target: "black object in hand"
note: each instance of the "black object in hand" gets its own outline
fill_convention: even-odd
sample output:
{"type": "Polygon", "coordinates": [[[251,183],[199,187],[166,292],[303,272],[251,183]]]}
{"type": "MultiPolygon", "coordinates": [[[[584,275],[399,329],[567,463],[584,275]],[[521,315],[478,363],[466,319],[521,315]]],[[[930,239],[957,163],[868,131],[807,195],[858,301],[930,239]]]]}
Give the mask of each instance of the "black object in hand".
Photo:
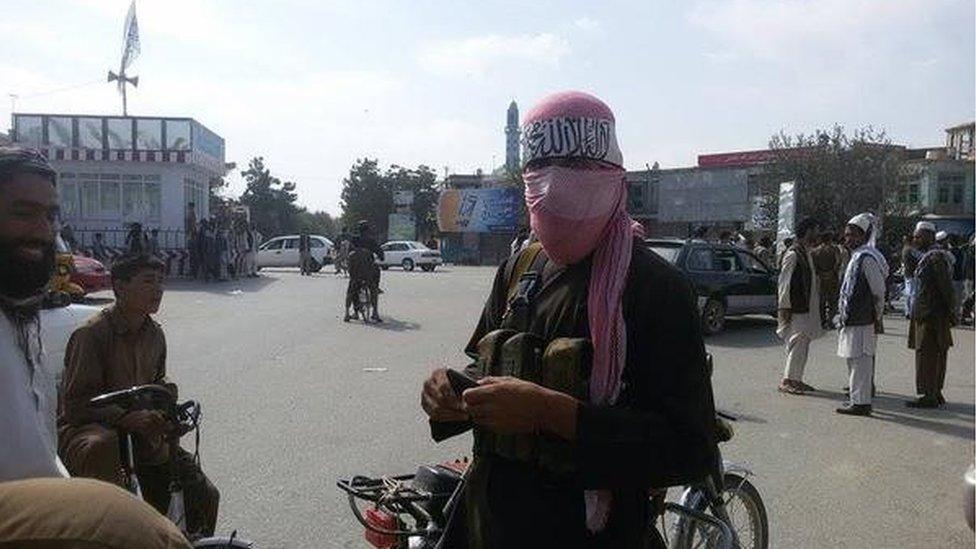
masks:
{"type": "Polygon", "coordinates": [[[451,385],[456,395],[460,399],[464,391],[471,388],[477,387],[478,383],[470,377],[460,372],[451,369],[447,369],[446,374],[451,385]]]}

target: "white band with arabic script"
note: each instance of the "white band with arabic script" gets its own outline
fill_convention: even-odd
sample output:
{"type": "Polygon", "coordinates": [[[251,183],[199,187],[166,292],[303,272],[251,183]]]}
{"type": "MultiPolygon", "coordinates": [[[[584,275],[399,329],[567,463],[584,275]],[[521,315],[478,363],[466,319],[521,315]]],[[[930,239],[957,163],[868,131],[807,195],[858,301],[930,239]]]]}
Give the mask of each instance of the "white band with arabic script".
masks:
{"type": "Polygon", "coordinates": [[[622,156],[616,138],[614,121],[600,118],[578,117],[559,117],[532,121],[523,125],[521,138],[523,167],[534,160],[553,158],[579,158],[600,161],[623,168],[622,156]]]}

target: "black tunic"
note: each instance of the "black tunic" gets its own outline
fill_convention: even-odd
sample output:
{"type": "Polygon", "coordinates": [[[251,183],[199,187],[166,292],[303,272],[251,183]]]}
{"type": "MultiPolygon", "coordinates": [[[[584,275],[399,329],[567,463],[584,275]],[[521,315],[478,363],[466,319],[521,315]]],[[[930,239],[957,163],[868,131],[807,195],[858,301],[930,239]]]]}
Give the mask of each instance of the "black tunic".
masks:
{"type": "MultiPolygon", "coordinates": [[[[648,488],[683,484],[704,478],[716,464],[717,452],[713,431],[715,413],[693,287],[682,273],[635,241],[623,302],[627,334],[627,350],[622,389],[615,406],[599,406],[583,403],[579,407],[576,445],[579,474],[558,479],[530,465],[493,456],[478,457],[490,461],[486,486],[469,488],[485,490],[490,519],[487,535],[491,547],[642,547],[648,545],[648,488]],[[608,525],[598,537],[586,534],[583,492],[587,489],[612,489],[613,505],[608,525]]],[[[591,264],[586,261],[565,268],[549,261],[543,278],[545,284],[534,300],[529,330],[548,341],[558,337],[589,337],[586,300],[591,264]]],[[[475,358],[475,345],[486,333],[501,327],[505,310],[511,258],[497,272],[492,291],[466,353],[475,358]]]]}

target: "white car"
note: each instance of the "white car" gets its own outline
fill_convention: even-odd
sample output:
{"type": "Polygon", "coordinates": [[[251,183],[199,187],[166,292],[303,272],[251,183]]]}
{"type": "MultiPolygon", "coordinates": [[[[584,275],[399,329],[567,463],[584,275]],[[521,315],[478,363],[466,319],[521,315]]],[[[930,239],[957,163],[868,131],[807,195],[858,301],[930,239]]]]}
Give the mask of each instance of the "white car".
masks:
{"type": "MultiPolygon", "coordinates": [[[[272,238],[262,244],[259,249],[257,257],[257,268],[270,267],[300,267],[299,246],[299,235],[286,235],[272,238]]],[[[318,235],[310,235],[310,249],[313,262],[311,270],[316,272],[331,261],[331,251],[333,244],[328,238],[318,235]]]]}
{"type": "Polygon", "coordinates": [[[64,365],[64,356],[68,340],[75,330],[105,307],[73,303],[66,306],[45,308],[40,311],[41,339],[45,356],[44,360],[45,368],[55,381],[59,383],[64,365]]]}
{"type": "Polygon", "coordinates": [[[417,266],[427,272],[433,271],[437,265],[442,265],[442,259],[439,251],[430,249],[420,242],[410,241],[391,241],[380,246],[384,254],[384,259],[378,263],[383,269],[387,269],[391,266],[397,265],[402,267],[405,271],[411,271],[417,266]]]}

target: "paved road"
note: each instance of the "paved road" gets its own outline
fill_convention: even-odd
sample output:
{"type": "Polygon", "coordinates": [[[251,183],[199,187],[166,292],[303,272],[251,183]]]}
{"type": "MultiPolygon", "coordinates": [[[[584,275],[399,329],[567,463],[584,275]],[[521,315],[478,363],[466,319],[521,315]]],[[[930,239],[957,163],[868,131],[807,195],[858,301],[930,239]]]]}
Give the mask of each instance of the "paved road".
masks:
{"type": "MultiPolygon", "coordinates": [[[[221,529],[237,528],[266,547],[363,547],[362,536],[333,483],[341,475],[409,472],[419,463],[449,459],[467,451],[470,437],[439,445],[430,442],[418,399],[420,384],[431,367],[464,365],[460,348],[468,338],[494,273],[492,269],[452,267],[432,273],[389,271],[384,274],[384,326],[342,324],[340,305],[346,281],[325,273],[306,278],[293,271],[266,272],[261,279],[207,286],[172,282],[159,317],[168,335],[170,373],[181,385],[181,394],[204,402],[203,463],[222,492],[221,529]]],[[[823,391],[803,398],[776,393],[784,356],[769,319],[751,318],[730,322],[727,332],[706,341],[716,358],[715,389],[719,406],[742,416],[735,439],[724,449],[726,457],[752,465],[770,513],[773,547],[972,547],[974,538],[964,523],[961,505],[961,477],[973,454],[974,384],[973,331],[955,331],[957,346],[951,351],[946,396],[950,403],[943,411],[912,411],[901,404],[913,389],[913,357],[905,347],[907,324],[892,317],[881,341],[875,418],[852,418],[835,415],[847,368],[835,355],[836,337],[826,336],[813,345],[807,380],[823,391]]]]}

